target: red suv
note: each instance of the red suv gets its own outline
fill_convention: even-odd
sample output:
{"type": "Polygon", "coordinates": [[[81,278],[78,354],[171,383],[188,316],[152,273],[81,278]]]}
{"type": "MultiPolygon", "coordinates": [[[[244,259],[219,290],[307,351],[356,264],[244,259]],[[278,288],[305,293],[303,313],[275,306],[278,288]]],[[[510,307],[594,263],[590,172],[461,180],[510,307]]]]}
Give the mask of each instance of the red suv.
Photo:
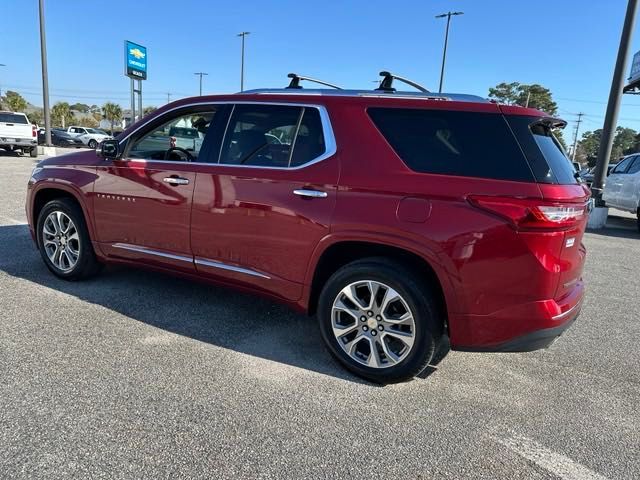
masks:
{"type": "Polygon", "coordinates": [[[277,89],[191,98],[169,104],[125,130],[116,140],[106,140],[99,151],[78,152],[44,160],[34,170],[28,185],[27,212],[31,233],[48,268],[59,277],[73,281],[96,273],[102,264],[115,263],[139,266],[232,286],[272,297],[317,317],[324,341],[333,355],[352,372],[383,384],[410,378],[423,371],[446,335],[455,351],[529,351],[549,345],[578,316],[584,291],[582,272],[586,250],[581,242],[587,218],[588,190],[575,179],[573,168],[551,131],[564,123],[534,109],[501,105],[468,95],[397,92],[388,77],[375,91],[277,89]]]}

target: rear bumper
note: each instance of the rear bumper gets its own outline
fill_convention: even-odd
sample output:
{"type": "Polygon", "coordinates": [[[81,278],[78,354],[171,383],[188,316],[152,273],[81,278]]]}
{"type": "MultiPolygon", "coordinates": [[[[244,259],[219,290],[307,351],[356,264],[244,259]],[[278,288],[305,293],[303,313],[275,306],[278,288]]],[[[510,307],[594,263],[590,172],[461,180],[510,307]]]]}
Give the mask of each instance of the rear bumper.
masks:
{"type": "Polygon", "coordinates": [[[37,146],[37,139],[33,138],[26,139],[20,138],[12,139],[4,138],[0,138],[0,145],[9,145],[19,147],[32,147],[37,146]]]}
{"type": "Polygon", "coordinates": [[[452,350],[483,352],[526,352],[548,347],[565,331],[569,328],[579,315],[584,295],[584,284],[580,280],[572,291],[561,300],[547,300],[518,306],[486,316],[463,315],[451,318],[450,322],[461,322],[452,326],[451,345],[452,350]]]}

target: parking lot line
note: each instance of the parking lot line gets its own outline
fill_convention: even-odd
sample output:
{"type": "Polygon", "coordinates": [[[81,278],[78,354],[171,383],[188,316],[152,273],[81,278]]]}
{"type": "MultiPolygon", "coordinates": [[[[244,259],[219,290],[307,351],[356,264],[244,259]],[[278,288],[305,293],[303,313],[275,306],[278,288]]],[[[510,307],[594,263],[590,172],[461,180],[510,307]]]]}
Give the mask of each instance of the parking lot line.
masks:
{"type": "Polygon", "coordinates": [[[553,451],[525,436],[521,435],[513,435],[508,438],[497,438],[498,442],[514,452],[564,480],[607,480],[607,478],[562,454],[553,451]]]}

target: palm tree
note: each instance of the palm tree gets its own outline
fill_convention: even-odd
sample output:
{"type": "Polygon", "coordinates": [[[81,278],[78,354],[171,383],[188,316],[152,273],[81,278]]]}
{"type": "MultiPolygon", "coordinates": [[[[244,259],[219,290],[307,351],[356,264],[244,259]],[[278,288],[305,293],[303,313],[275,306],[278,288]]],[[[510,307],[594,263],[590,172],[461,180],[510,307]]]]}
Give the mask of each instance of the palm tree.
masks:
{"type": "Polygon", "coordinates": [[[103,105],[102,110],[104,118],[110,122],[111,126],[111,136],[113,133],[114,123],[121,120],[122,116],[122,108],[117,104],[110,102],[108,102],[103,105]]]}
{"type": "Polygon", "coordinates": [[[67,122],[72,122],[74,117],[67,102],[57,102],[51,109],[51,115],[53,119],[53,122],[62,126],[62,128],[65,128],[67,122]]]}

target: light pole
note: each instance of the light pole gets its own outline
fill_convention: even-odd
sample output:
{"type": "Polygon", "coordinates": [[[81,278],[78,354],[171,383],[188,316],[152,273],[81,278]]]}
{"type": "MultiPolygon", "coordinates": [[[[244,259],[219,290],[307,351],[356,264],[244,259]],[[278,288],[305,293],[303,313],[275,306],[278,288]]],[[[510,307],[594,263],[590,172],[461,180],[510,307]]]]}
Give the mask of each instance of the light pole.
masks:
{"type": "MultiPolygon", "coordinates": [[[[0,98],[2,95],[2,90],[1,86],[2,88],[1,82],[0,85],[0,98]]],[[[1,64],[0,62],[0,67],[6,67],[6,65],[5,64],[1,64]]]]}
{"type": "Polygon", "coordinates": [[[442,18],[446,17],[447,20],[444,45],[442,62],[440,78],[439,87],[439,93],[442,93],[442,90],[444,74],[447,50],[450,21],[452,16],[462,15],[465,13],[460,11],[454,12],[450,11],[444,14],[438,15],[434,18],[442,18]]]}
{"type": "Polygon", "coordinates": [[[46,37],[45,36],[44,8],[44,0],[39,0],[39,10],[40,32],[41,54],[42,81],[43,87],[43,104],[45,128],[45,146],[51,146],[51,126],[49,104],[48,74],[47,69],[46,37]]]}
{"type": "Polygon", "coordinates": [[[593,182],[591,189],[595,202],[595,207],[605,207],[602,198],[602,191],[604,187],[616,126],[624,84],[624,72],[631,43],[631,39],[637,11],[638,0],[628,0],[627,8],[620,41],[605,117],[599,148],[593,182]]]}
{"type": "Polygon", "coordinates": [[[199,95],[202,96],[202,80],[203,76],[209,75],[207,74],[209,73],[201,72],[197,72],[193,74],[199,76],[199,95]]]}
{"type": "Polygon", "coordinates": [[[244,89],[244,66],[245,44],[245,37],[250,34],[250,32],[244,31],[238,34],[237,35],[237,36],[242,38],[241,45],[241,64],[240,87],[241,93],[244,89]]]}

